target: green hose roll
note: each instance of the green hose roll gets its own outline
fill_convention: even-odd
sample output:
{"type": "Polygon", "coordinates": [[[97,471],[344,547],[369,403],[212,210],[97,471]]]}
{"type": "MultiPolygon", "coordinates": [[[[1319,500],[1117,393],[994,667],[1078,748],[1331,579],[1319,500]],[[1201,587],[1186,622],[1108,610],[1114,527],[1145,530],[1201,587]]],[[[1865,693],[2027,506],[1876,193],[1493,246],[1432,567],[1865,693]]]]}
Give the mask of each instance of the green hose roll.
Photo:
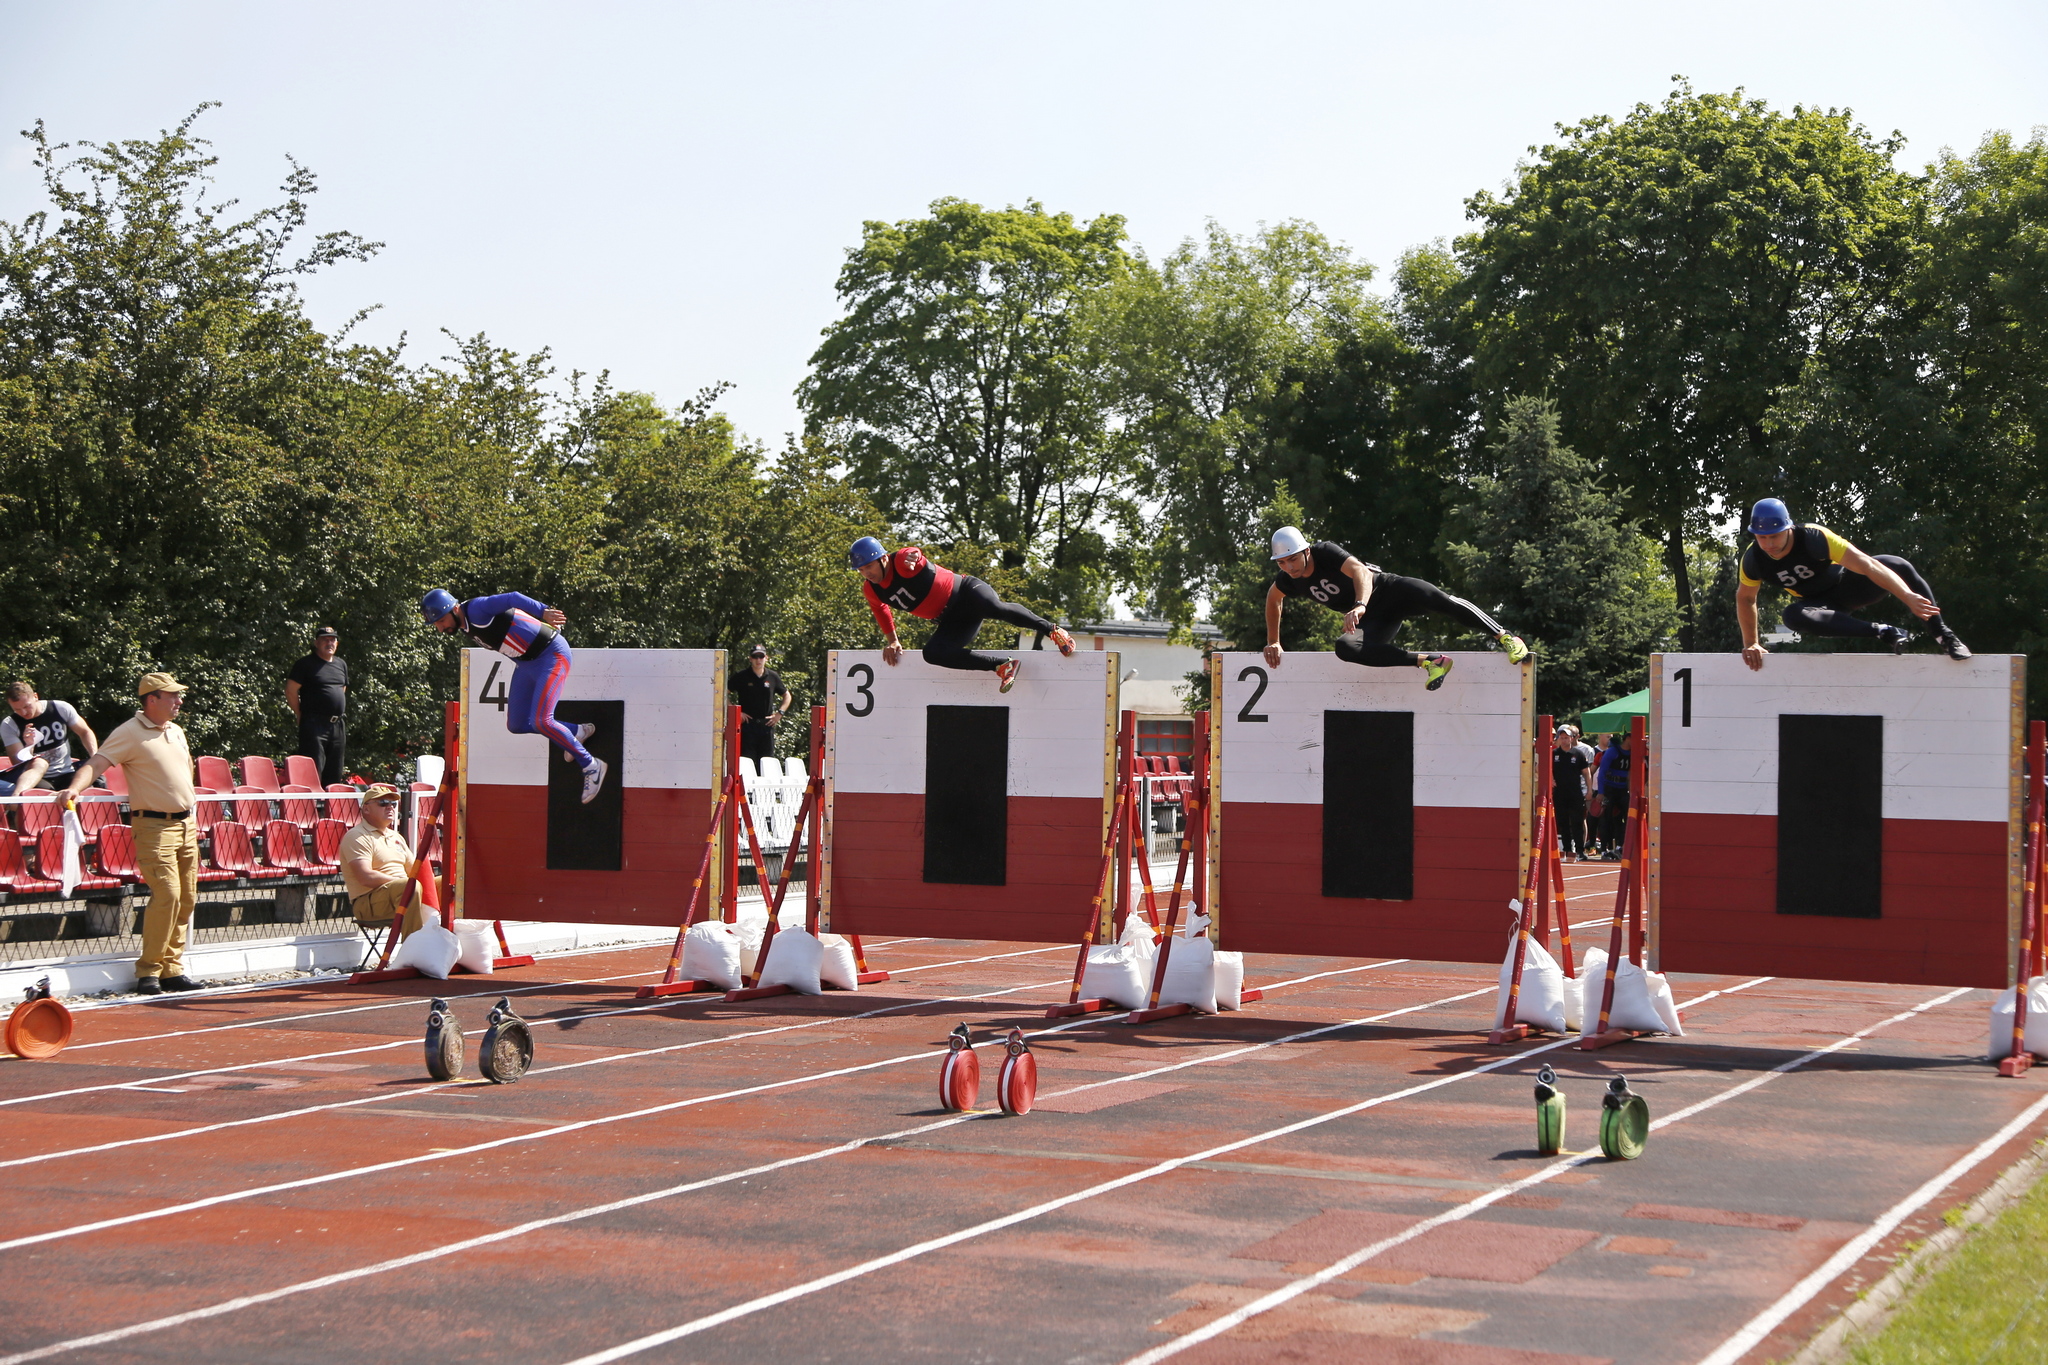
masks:
{"type": "Polygon", "coordinates": [[[1610,1082],[1608,1092],[1602,1096],[1603,1109],[1600,1128],[1600,1144],[1603,1154],[1610,1160],[1635,1160],[1644,1152],[1650,1121],[1646,1100],[1629,1090],[1626,1079],[1617,1076],[1610,1082]]]}
{"type": "Polygon", "coordinates": [[[1558,1154],[1563,1148],[1566,1123],[1566,1098],[1555,1088],[1556,1074],[1546,1065],[1538,1073],[1535,1095],[1537,1107],[1537,1149],[1540,1155],[1550,1156],[1558,1154]]]}

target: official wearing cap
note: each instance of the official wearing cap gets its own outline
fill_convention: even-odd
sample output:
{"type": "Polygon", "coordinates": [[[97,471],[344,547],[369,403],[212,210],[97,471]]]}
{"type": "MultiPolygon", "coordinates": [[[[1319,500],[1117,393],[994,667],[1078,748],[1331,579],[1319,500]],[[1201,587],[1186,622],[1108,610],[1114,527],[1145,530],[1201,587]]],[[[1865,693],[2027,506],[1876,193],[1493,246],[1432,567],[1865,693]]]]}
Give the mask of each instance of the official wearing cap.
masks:
{"type": "Polygon", "coordinates": [[[193,764],[185,732],[176,722],[188,689],[167,672],[149,672],[140,677],[136,688],[143,709],[110,733],[94,755],[78,769],[62,796],[66,808],[109,767],[121,765],[128,782],[133,836],[140,871],[150,894],[143,921],[142,950],[135,967],[137,992],[144,994],[201,989],[204,984],[185,975],[183,957],[198,887],[199,841],[194,812],[193,764]]]}
{"type": "Polygon", "coordinates": [[[756,761],[775,753],[775,727],[791,705],[793,698],[779,674],[767,668],[767,652],[764,645],[756,643],[751,649],[746,666],[732,674],[729,683],[736,695],[744,717],[740,728],[741,756],[756,761]],[[778,696],[780,700],[779,708],[774,701],[778,696]]]}
{"type": "MultiPolygon", "coordinates": [[[[378,782],[363,791],[360,820],[345,833],[339,843],[337,857],[354,918],[360,923],[385,924],[393,918],[406,898],[411,876],[411,850],[395,823],[400,795],[396,786],[378,782]]],[[[415,896],[401,927],[401,937],[408,936],[424,924],[424,904],[415,896]]]]}

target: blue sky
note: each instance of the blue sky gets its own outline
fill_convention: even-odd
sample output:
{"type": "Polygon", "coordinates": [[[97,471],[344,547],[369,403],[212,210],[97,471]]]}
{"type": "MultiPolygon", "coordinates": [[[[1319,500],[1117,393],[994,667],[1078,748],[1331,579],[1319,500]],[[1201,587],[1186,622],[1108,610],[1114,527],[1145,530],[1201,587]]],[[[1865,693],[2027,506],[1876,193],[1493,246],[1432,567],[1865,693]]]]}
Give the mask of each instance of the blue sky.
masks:
{"type": "Polygon", "coordinates": [[[833,279],[863,220],[914,217],[940,195],[1127,217],[1132,240],[1156,257],[1213,218],[1237,232],[1293,217],[1311,220],[1385,271],[1405,247],[1462,231],[1465,197],[1500,184],[1555,124],[1660,99],[1678,72],[1700,89],[1744,88],[1778,105],[1849,106],[1875,132],[1904,131],[1910,167],[2001,127],[2022,136],[2048,120],[2048,6],[2025,4],[1408,5],[1148,3],[530,4],[0,2],[0,219],[16,221],[40,204],[39,186],[12,132],[42,118],[59,139],[152,136],[204,99],[224,102],[199,124],[223,158],[221,190],[267,204],[291,154],[321,175],[314,229],[348,228],[389,245],[374,263],[337,267],[307,289],[316,320],[333,327],[364,305],[383,305],[359,334],[384,342],[408,332],[416,355],[446,352],[440,329],[491,337],[677,402],[718,379],[737,385],[723,402],[743,431],[774,445],[799,422],[791,392],[834,309],[833,279]]]}

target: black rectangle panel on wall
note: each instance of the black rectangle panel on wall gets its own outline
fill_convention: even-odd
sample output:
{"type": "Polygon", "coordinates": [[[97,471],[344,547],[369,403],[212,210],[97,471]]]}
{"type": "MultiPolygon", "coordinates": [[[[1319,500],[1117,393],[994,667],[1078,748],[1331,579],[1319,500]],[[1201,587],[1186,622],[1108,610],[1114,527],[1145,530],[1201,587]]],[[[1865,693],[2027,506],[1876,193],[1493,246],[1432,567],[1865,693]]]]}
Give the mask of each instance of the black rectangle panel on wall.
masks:
{"type": "Polygon", "coordinates": [[[1330,897],[1411,900],[1414,894],[1414,714],[1410,712],[1325,710],[1322,813],[1323,894],[1330,897]]]}
{"type": "Polygon", "coordinates": [[[1777,913],[1880,918],[1883,839],[1883,716],[1783,714],[1779,715],[1777,913]]]}
{"type": "Polygon", "coordinates": [[[549,869],[612,871],[622,870],[623,763],[623,701],[559,701],[555,709],[555,719],[572,729],[583,723],[596,725],[595,733],[583,743],[588,751],[610,765],[602,788],[589,804],[582,803],[582,772],[576,763],[551,741],[545,748],[548,775],[546,865],[549,869]]]}
{"type": "Polygon", "coordinates": [[[927,706],[923,882],[999,886],[1006,885],[1008,706],[927,706]]]}

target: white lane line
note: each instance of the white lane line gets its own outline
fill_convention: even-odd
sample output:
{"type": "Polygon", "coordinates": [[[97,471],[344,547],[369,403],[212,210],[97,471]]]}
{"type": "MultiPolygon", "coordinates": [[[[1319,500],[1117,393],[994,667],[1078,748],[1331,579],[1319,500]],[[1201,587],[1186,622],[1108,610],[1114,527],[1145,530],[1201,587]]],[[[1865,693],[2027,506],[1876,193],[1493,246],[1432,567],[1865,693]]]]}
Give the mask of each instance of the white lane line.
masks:
{"type": "MultiPolygon", "coordinates": [[[[987,999],[1060,984],[1069,978],[1057,978],[978,994],[917,1000],[845,1016],[832,1015],[767,1028],[535,1068],[527,1074],[537,1076],[650,1057],[789,1032],[878,1017],[933,1005],[987,999]]],[[[423,1085],[401,1091],[305,1107],[235,1120],[0,1161],[1,1169],[167,1141],[214,1132],[422,1096],[471,1083],[463,1080],[423,1085]]],[[[531,1024],[573,1022],[628,1010],[529,1020],[531,1024]]],[[[713,1004],[722,996],[678,997],[662,1003],[671,1006],[713,1004]]],[[[148,1093],[186,1093],[179,1090],[155,1090],[139,1082],[121,1088],[148,1093]]],[[[407,1040],[397,1046],[422,1046],[421,1040],[407,1040]]],[[[642,1006],[642,1011],[662,1006],[642,1006]]],[[[271,1067],[282,1063],[260,1063],[271,1067]]]]}
{"type": "Polygon", "coordinates": [[[1733,1365],[1762,1341],[1789,1316],[1818,1295],[1914,1213],[2025,1130],[2048,1111],[2048,1097],[2043,1097],[1998,1131],[1884,1213],[1872,1226],[1847,1243],[1834,1255],[1702,1360],[1699,1365],[1733,1365]]]}
{"type": "MultiPolygon", "coordinates": [[[[1595,1151],[1566,1158],[1528,1176],[1359,1249],[1319,1271],[1296,1280],[1171,1341],[1126,1360],[1123,1365],[1152,1365],[1221,1335],[1266,1312],[1343,1275],[1384,1252],[1442,1226],[1466,1218],[1511,1195],[1603,1157],[1595,1151]]],[[[1960,988],[1943,994],[1809,1052],[1650,1123],[1651,1131],[1663,1129],[1753,1090],[1778,1077],[1857,1042],[1879,1030],[1908,1019],[1968,993],[1970,988],[1960,988]]],[[[616,1358],[602,1355],[584,1358],[589,1361],[616,1358]]]]}
{"type": "MultiPolygon", "coordinates": [[[[122,1082],[112,1082],[0,1099],[0,1107],[78,1095],[118,1090],[145,1089],[181,1079],[299,1063],[421,1045],[420,1039],[404,1039],[360,1047],[219,1066],[122,1082]]],[[[668,1008],[723,1003],[722,995],[710,994],[699,996],[676,996],[650,1004],[571,1014],[537,1016],[526,1021],[529,1025],[548,1024],[563,1026],[585,1020],[653,1012],[668,1008]]],[[[918,970],[991,961],[995,957],[980,957],[925,965],[918,970]]],[[[402,1003],[423,1008],[428,1001],[417,996],[402,1003]]],[[[669,1049],[655,1049],[635,1055],[652,1055],[669,1049]]],[[[505,994],[499,990],[486,990],[481,995],[505,994]]],[[[1030,954],[1003,954],[996,957],[1030,954]]],[[[863,1016],[833,1016],[843,1018],[863,1016]]]]}
{"type": "MultiPolygon", "coordinates": [[[[16,1365],[79,1349],[106,1344],[223,1315],[276,1300],[421,1264],[537,1231],[847,1153],[881,1142],[897,1141],[995,1115],[981,1111],[815,1150],[792,1157],[549,1217],[396,1258],[165,1317],[62,1342],[1,1358],[0,1365],[16,1365]]],[[[1324,1026],[1281,1038],[1052,1092],[1046,1098],[1131,1082],[1200,1064],[1216,1062],[1335,1031],[1369,1024],[1490,993],[1496,987],[1489,987],[1352,1021],[1324,1026]]],[[[1042,1037],[1109,1021],[1119,1016],[1098,1015],[1031,1032],[1030,1037],[1042,1037]]],[[[975,1047],[996,1046],[1001,1039],[991,1038],[975,1047]]]]}

